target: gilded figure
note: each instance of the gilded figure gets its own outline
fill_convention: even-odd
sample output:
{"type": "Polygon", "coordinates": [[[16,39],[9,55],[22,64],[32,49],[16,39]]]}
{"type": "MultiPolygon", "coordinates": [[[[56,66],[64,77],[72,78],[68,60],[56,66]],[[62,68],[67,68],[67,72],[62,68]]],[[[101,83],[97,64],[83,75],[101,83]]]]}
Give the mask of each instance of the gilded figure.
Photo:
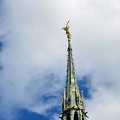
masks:
{"type": "Polygon", "coordinates": [[[70,39],[71,39],[71,35],[69,30],[70,26],[67,24],[71,21],[68,21],[66,25],[66,27],[62,28],[63,31],[63,28],[66,32],[67,38],[70,39]]]}

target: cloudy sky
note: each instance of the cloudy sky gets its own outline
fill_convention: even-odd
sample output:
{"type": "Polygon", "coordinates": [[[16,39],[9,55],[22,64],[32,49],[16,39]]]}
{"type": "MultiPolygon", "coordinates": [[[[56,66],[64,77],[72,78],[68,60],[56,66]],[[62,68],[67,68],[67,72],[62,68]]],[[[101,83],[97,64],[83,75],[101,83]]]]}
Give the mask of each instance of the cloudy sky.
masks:
{"type": "Polygon", "coordinates": [[[72,43],[77,79],[81,88],[85,90],[85,103],[86,111],[88,111],[89,120],[119,120],[120,116],[120,1],[118,0],[0,0],[0,120],[59,120],[59,114],[61,110],[61,95],[65,86],[67,51],[67,39],[64,31],[61,30],[65,25],[68,20],[70,20],[70,29],[72,36],[72,43]]]}

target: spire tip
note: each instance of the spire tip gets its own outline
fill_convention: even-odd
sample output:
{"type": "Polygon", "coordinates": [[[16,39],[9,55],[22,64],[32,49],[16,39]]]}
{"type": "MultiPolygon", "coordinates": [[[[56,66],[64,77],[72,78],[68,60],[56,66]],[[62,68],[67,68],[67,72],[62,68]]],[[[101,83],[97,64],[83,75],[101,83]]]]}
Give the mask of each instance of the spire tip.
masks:
{"type": "Polygon", "coordinates": [[[71,21],[69,20],[66,25],[66,27],[63,27],[62,30],[65,30],[68,40],[72,39],[71,38],[71,35],[69,30],[70,26],[67,24],[71,21]]]}

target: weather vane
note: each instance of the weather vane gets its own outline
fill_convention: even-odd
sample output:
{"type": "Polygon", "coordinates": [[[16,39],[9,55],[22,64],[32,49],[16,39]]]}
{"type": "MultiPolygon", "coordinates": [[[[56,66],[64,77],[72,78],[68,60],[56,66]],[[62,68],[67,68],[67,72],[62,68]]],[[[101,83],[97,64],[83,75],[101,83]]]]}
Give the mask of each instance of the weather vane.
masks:
{"type": "Polygon", "coordinates": [[[71,35],[69,30],[70,26],[67,24],[71,21],[68,21],[66,25],[66,27],[62,28],[63,31],[63,28],[66,32],[67,38],[70,39],[71,39],[71,35]]]}

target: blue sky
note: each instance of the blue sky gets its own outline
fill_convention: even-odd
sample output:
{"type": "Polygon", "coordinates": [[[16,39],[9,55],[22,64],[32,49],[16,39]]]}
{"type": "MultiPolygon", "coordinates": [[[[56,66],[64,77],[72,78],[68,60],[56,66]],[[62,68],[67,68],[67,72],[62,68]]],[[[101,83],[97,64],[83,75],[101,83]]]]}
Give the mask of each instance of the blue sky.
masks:
{"type": "Polygon", "coordinates": [[[71,42],[73,50],[73,55],[78,83],[81,90],[84,90],[85,96],[85,103],[86,111],[88,111],[89,120],[96,120],[107,119],[112,120],[114,119],[119,120],[120,97],[119,93],[120,89],[120,77],[119,73],[120,69],[119,65],[120,57],[120,2],[117,0],[102,0],[98,1],[94,0],[59,0],[61,1],[53,0],[40,0],[0,0],[0,120],[31,120],[35,119],[50,120],[58,120],[59,114],[61,110],[61,95],[65,86],[67,51],[67,39],[64,31],[61,30],[65,25],[68,20],[70,20],[70,31],[72,35],[72,39],[71,42]]]}
{"type": "MultiPolygon", "coordinates": [[[[55,107],[51,108],[48,110],[47,110],[45,115],[43,114],[44,115],[36,113],[23,108],[19,109],[18,108],[14,108],[13,113],[16,114],[15,118],[12,119],[23,120],[41,120],[39,119],[45,120],[49,120],[53,119],[50,117],[55,114],[56,112],[56,114],[60,114],[61,110],[61,102],[58,107],[58,105],[55,107]]],[[[90,80],[89,76],[85,75],[87,76],[82,77],[84,78],[82,79],[78,82],[78,84],[80,88],[80,89],[84,91],[84,95],[86,99],[89,99],[90,97],[88,86],[88,84],[90,88],[90,80]]],[[[42,96],[42,98],[38,100],[42,101],[41,100],[41,99],[46,102],[47,101],[52,100],[50,99],[57,97],[53,95],[55,94],[51,95],[52,96],[42,96]]],[[[0,44],[0,51],[1,53],[3,49],[4,51],[4,42],[2,41],[3,37],[1,37],[0,44]]],[[[46,72],[47,75],[45,75],[46,78],[47,76],[49,80],[52,80],[54,75],[54,73],[47,74],[46,72]]],[[[1,65],[0,70],[2,71],[4,69],[2,65],[2,62],[1,65]]],[[[6,117],[4,116],[1,117],[0,115],[0,119],[6,119],[6,117]]],[[[61,95],[60,97],[61,94],[59,95],[59,99],[61,99],[61,95]]],[[[58,92],[62,93],[62,91],[60,91],[58,92]]],[[[2,114],[2,109],[1,112],[2,114]]],[[[67,51],[66,52],[67,54],[67,51]]],[[[59,116],[58,117],[59,119],[59,116]]]]}

